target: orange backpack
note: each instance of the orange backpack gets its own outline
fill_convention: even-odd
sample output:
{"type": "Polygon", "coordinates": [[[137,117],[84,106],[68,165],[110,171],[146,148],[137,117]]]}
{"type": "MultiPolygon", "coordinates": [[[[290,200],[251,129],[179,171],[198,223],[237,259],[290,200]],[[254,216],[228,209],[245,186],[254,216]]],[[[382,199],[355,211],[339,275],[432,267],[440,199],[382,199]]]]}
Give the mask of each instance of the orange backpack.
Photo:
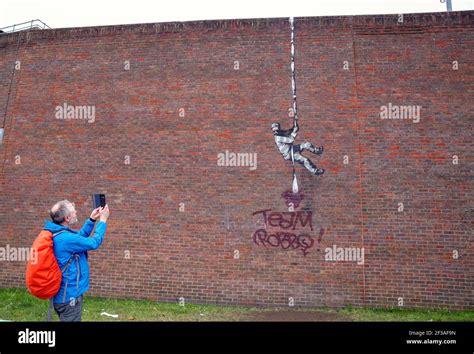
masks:
{"type": "Polygon", "coordinates": [[[41,299],[49,299],[55,296],[59,290],[62,278],[62,274],[54,254],[53,243],[53,237],[66,230],[60,231],[54,234],[50,231],[46,230],[42,230],[33,243],[32,250],[36,252],[36,257],[30,257],[27,264],[26,277],[26,284],[28,289],[31,294],[41,299]]]}

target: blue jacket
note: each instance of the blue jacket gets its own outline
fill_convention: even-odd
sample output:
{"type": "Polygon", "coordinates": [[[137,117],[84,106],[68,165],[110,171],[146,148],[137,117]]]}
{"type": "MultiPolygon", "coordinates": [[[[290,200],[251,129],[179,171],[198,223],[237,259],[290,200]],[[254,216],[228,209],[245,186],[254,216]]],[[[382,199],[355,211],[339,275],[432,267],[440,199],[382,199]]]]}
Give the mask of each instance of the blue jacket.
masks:
{"type": "Polygon", "coordinates": [[[88,258],[87,251],[98,249],[102,242],[106,231],[106,223],[101,221],[97,222],[95,232],[93,236],[89,237],[94,227],[95,223],[88,219],[79,232],[46,220],[44,229],[52,232],[53,234],[64,229],[65,231],[53,237],[54,252],[59,266],[63,273],[60,289],[53,301],[56,304],[70,302],[73,298],[77,298],[89,290],[89,268],[87,258],[88,258]],[[71,259],[70,264],[66,271],[65,267],[71,259]]]}

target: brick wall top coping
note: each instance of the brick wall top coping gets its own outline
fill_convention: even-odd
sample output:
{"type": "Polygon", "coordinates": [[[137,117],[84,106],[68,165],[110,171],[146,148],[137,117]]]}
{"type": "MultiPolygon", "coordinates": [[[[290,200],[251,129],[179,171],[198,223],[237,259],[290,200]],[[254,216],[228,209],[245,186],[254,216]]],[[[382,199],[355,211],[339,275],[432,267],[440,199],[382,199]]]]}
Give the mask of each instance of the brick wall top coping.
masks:
{"type": "MultiPolygon", "coordinates": [[[[195,31],[209,31],[221,29],[231,29],[252,28],[256,29],[275,28],[288,28],[288,17],[281,18],[237,19],[152,23],[85,27],[65,28],[41,30],[35,30],[4,34],[0,34],[0,48],[17,41],[20,34],[22,41],[44,39],[52,39],[83,38],[122,34],[144,34],[195,31]]],[[[365,34],[389,32],[415,32],[423,32],[432,27],[441,28],[470,29],[474,28],[474,11],[457,11],[449,12],[403,14],[403,23],[399,23],[399,14],[377,15],[307,17],[295,17],[295,24],[297,28],[340,29],[352,28],[357,34],[365,34]]]]}

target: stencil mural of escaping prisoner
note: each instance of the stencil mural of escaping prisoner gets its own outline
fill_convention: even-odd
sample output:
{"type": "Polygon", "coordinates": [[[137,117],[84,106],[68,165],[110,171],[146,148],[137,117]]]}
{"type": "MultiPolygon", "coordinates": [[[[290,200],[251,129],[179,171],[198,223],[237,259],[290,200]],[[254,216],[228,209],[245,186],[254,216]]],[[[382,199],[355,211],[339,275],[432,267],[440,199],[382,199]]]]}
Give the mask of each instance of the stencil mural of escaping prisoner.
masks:
{"type": "Polygon", "coordinates": [[[273,132],[276,145],[285,160],[291,160],[293,165],[293,172],[292,189],[293,193],[297,194],[299,190],[296,176],[295,165],[295,161],[302,165],[314,175],[322,175],[326,170],[319,168],[309,159],[301,154],[305,150],[313,153],[317,155],[322,155],[323,151],[323,146],[317,147],[317,148],[307,141],[301,144],[294,144],[299,130],[297,108],[296,84],[295,63],[295,34],[294,18],[291,16],[289,20],[291,29],[291,63],[292,93],[293,105],[292,109],[293,117],[293,129],[282,130],[279,123],[272,123],[271,128],[273,132]]]}
{"type": "MultiPolygon", "coordinates": [[[[255,212],[251,215],[263,216],[263,226],[255,231],[253,235],[253,241],[256,245],[266,247],[277,247],[287,250],[301,250],[304,257],[315,244],[315,240],[311,237],[309,233],[314,231],[312,223],[313,211],[295,211],[299,206],[304,197],[303,193],[299,189],[296,176],[295,161],[302,165],[312,174],[318,176],[323,174],[325,170],[316,166],[311,160],[301,154],[305,150],[320,156],[323,152],[323,146],[317,147],[307,141],[301,144],[295,144],[295,140],[299,130],[297,108],[295,63],[294,18],[290,17],[289,21],[291,30],[291,65],[292,99],[293,129],[282,130],[279,123],[273,123],[271,127],[273,132],[276,145],[283,158],[287,161],[291,159],[293,168],[293,173],[291,189],[282,193],[283,200],[284,199],[289,211],[281,213],[272,209],[266,209],[255,212]],[[303,227],[308,226],[310,230],[306,229],[300,234],[295,230],[297,226],[303,227]],[[267,230],[267,227],[272,227],[272,230],[267,230]]],[[[320,228],[317,240],[319,245],[324,234],[324,229],[320,228]]]]}

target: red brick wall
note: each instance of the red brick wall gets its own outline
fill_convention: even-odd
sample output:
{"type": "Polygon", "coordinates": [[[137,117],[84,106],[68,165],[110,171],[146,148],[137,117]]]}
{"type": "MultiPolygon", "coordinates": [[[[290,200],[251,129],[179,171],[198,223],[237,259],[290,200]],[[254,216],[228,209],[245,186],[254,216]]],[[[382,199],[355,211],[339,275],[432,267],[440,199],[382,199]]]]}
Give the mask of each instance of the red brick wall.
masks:
{"type": "MultiPolygon", "coordinates": [[[[182,296],[186,302],[272,305],[287,306],[291,297],[295,306],[395,306],[416,307],[473,308],[473,158],[474,12],[449,13],[405,15],[400,24],[398,15],[308,18],[296,18],[296,63],[300,125],[298,142],[309,141],[326,147],[322,157],[310,157],[327,172],[318,178],[297,165],[297,176],[305,198],[295,212],[310,213],[313,229],[297,224],[294,234],[306,233],[314,242],[305,257],[301,249],[257,245],[252,238],[262,218],[252,213],[264,209],[289,212],[281,194],[290,188],[292,167],[277,151],[269,125],[277,120],[287,129],[293,124],[287,110],[291,105],[288,19],[214,21],[66,29],[22,33],[17,53],[18,33],[0,37],[0,103],[2,123],[15,59],[21,61],[21,70],[15,70],[6,118],[4,143],[1,147],[0,247],[29,247],[42,226],[53,203],[66,198],[75,202],[81,222],[90,214],[90,193],[106,192],[111,211],[106,238],[100,250],[90,253],[92,295],[176,301],[182,296]],[[63,104],[96,106],[95,122],[55,119],[55,107],[63,104]],[[380,119],[380,107],[389,103],[396,105],[422,105],[420,121],[380,119]],[[325,261],[326,247],[364,247],[365,263],[325,261]],[[257,168],[217,166],[217,154],[226,152],[257,153],[257,168]],[[124,61],[130,61],[130,70],[124,70],[124,61]],[[458,61],[459,70],[453,70],[453,61],[458,61]],[[459,164],[453,164],[453,154],[458,156],[459,164]],[[234,70],[234,61],[239,61],[239,70],[234,70]]],[[[0,287],[23,287],[25,262],[0,262],[0,287]]],[[[269,233],[283,230],[269,226],[269,233]]]]}

